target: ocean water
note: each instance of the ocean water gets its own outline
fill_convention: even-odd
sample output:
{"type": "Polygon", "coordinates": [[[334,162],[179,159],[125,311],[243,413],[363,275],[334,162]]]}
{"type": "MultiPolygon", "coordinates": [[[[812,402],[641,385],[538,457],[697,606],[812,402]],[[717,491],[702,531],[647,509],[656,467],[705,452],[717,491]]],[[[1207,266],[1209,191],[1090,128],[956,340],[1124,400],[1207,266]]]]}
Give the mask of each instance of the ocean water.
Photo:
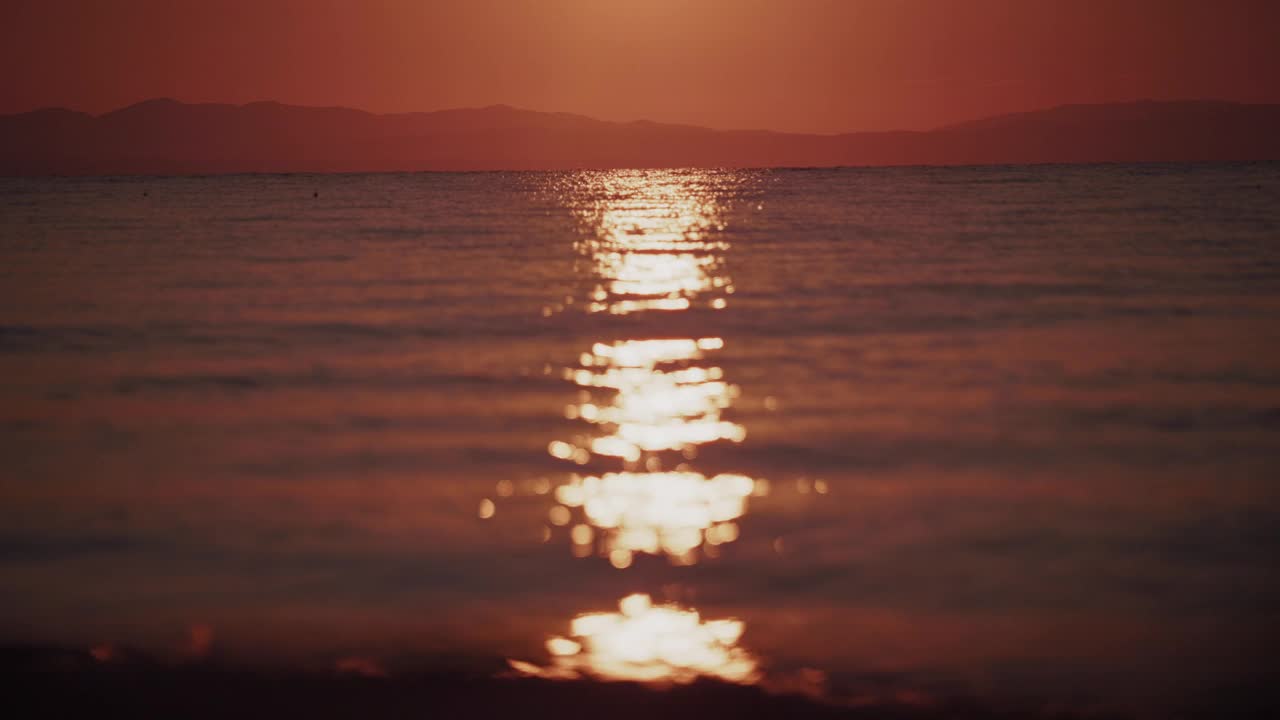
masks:
{"type": "Polygon", "coordinates": [[[991,168],[431,174],[0,180],[0,643],[89,648],[104,663],[123,653],[376,674],[428,667],[565,678],[681,683],[702,677],[806,692],[836,705],[926,707],[955,695],[1042,708],[1166,715],[1256,701],[1276,679],[1273,644],[1280,598],[1280,165],[1245,164],[991,168]]]}

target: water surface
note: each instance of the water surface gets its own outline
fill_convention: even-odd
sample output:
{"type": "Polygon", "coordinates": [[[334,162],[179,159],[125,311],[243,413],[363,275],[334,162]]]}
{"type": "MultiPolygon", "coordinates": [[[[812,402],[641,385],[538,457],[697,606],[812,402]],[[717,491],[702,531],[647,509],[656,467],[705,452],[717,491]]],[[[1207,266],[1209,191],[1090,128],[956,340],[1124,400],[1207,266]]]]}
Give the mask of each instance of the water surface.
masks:
{"type": "Polygon", "coordinates": [[[947,169],[591,172],[0,180],[0,641],[94,649],[106,662],[128,647],[167,657],[394,674],[411,666],[679,684],[700,677],[813,692],[837,704],[927,705],[957,694],[1061,708],[1161,714],[1199,707],[1226,707],[1276,681],[1269,644],[1280,596],[1275,570],[1280,529],[1280,172],[1274,164],[947,169]]]}

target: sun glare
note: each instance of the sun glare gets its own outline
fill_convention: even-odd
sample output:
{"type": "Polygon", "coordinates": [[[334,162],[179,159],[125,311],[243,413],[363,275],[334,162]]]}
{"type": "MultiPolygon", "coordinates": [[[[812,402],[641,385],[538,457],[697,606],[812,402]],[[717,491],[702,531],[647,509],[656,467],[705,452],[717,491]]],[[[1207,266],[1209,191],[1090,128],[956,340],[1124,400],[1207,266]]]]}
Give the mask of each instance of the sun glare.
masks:
{"type": "Polygon", "coordinates": [[[733,283],[723,271],[724,255],[729,245],[715,237],[725,228],[722,209],[715,196],[699,189],[696,183],[675,173],[649,174],[609,173],[597,178],[602,186],[594,196],[603,199],[579,210],[579,217],[588,229],[587,238],[578,243],[578,252],[586,258],[595,281],[589,297],[588,311],[623,315],[650,310],[675,311],[688,309],[700,302],[708,306],[724,305],[724,295],[733,293],[733,283]]]}
{"type": "MultiPolygon", "coordinates": [[[[549,443],[551,456],[579,465],[613,462],[616,471],[583,476],[576,473],[553,494],[558,504],[548,515],[553,525],[565,526],[576,513],[584,530],[569,533],[574,556],[601,555],[619,569],[631,566],[636,554],[664,555],[679,565],[698,561],[697,548],[732,542],[739,535],[735,520],[746,512],[747,497],[762,491],[752,478],[733,474],[706,475],[690,466],[701,446],[719,442],[740,443],[746,438],[746,427],[723,416],[741,392],[713,360],[726,346],[724,338],[711,335],[694,337],[613,339],[594,342],[562,376],[578,388],[577,400],[565,407],[565,417],[583,423],[583,433],[549,443]]],[[[706,190],[706,176],[675,173],[603,173],[594,177],[590,204],[579,209],[586,238],[575,245],[585,263],[578,267],[590,278],[587,301],[578,305],[588,313],[630,314],[725,308],[734,285],[725,271],[724,211],[715,194],[706,190]]]]}
{"type": "Polygon", "coordinates": [[[551,661],[545,666],[509,659],[510,666],[520,674],[551,679],[573,679],[585,677],[609,681],[630,681],[656,685],[687,684],[703,676],[737,684],[752,684],[759,680],[760,674],[756,658],[737,645],[744,631],[743,622],[733,619],[704,621],[696,610],[673,605],[654,605],[648,595],[634,594],[621,599],[618,612],[579,614],[570,624],[568,637],[552,636],[545,644],[551,661]]]}

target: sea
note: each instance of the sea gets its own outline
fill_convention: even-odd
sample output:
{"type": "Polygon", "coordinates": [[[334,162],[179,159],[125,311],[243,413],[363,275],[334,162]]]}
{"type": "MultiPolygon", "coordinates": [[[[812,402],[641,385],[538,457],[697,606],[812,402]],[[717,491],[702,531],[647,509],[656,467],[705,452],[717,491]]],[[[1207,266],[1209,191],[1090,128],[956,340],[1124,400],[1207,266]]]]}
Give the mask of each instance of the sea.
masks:
{"type": "Polygon", "coordinates": [[[103,665],[135,658],[378,676],[435,669],[570,683],[634,682],[658,689],[711,681],[803,695],[836,708],[894,708],[921,714],[961,697],[998,708],[1140,717],[1217,716],[1276,707],[1280,540],[1280,163],[931,168],[611,171],[0,179],[0,645],[77,649],[103,665]]]}

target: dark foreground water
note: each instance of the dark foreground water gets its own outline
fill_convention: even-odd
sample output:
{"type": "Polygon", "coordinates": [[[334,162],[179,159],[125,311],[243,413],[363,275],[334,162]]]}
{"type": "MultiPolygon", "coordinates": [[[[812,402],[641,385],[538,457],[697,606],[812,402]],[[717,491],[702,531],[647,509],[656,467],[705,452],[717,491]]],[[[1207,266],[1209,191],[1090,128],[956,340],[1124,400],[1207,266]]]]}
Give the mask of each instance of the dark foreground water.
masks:
{"type": "Polygon", "coordinates": [[[621,678],[671,686],[706,677],[775,694],[798,690],[838,707],[893,707],[924,713],[962,695],[996,707],[1207,715],[1271,702],[1280,587],[1280,165],[937,169],[0,180],[0,645],[75,648],[105,667],[144,655],[168,667],[205,663],[379,676],[441,671],[562,678],[568,684],[621,678]]]}

